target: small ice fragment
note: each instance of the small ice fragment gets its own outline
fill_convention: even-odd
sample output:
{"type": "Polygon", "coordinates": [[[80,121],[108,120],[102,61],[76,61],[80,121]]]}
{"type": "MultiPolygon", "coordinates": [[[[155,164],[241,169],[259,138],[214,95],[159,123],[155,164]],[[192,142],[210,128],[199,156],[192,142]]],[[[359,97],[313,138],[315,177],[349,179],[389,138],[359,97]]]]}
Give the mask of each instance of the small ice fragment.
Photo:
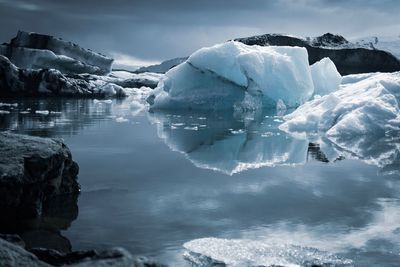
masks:
{"type": "Polygon", "coordinates": [[[0,107],[18,107],[18,103],[0,103],[0,107]]]}
{"type": "Polygon", "coordinates": [[[128,122],[129,120],[123,117],[117,117],[115,120],[115,121],[120,123],[124,122],[128,122]]]}
{"type": "Polygon", "coordinates": [[[269,137],[273,136],[273,133],[271,132],[266,132],[260,135],[263,137],[269,137]]]}
{"type": "Polygon", "coordinates": [[[49,113],[49,111],[47,110],[36,110],[35,113],[37,114],[48,115],[49,113]]]}
{"type": "Polygon", "coordinates": [[[232,135],[233,134],[237,134],[244,133],[244,130],[242,129],[238,129],[240,130],[231,130],[232,135]]]}
{"type": "Polygon", "coordinates": [[[0,110],[0,114],[10,114],[10,111],[2,110],[0,110]]]}
{"type": "Polygon", "coordinates": [[[198,127],[197,126],[191,127],[188,126],[183,128],[186,130],[193,130],[197,131],[198,129],[198,127]]]}

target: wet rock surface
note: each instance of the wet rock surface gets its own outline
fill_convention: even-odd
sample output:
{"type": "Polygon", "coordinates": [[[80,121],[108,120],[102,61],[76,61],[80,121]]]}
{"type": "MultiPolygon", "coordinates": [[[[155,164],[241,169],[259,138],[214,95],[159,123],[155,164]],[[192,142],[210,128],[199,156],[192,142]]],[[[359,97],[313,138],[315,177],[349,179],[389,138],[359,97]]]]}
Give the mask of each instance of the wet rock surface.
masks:
{"type": "MultiPolygon", "coordinates": [[[[4,238],[8,238],[4,235],[0,235],[0,266],[14,267],[25,266],[41,267],[58,266],[69,266],[82,267],[97,266],[130,267],[166,267],[166,265],[141,257],[142,258],[135,258],[127,251],[121,248],[114,248],[107,250],[98,251],[94,250],[78,251],[67,253],[63,253],[56,250],[41,248],[35,248],[27,250],[21,245],[10,242],[4,238]]],[[[14,239],[18,237],[14,235],[14,239]]]]}
{"type": "Polygon", "coordinates": [[[40,217],[49,204],[53,197],[79,192],[79,185],[77,181],[77,176],[79,169],[77,163],[73,161],[70,151],[61,139],[40,138],[3,132],[0,135],[0,211],[3,217],[9,220],[35,218],[40,217]]]}
{"type": "Polygon", "coordinates": [[[385,51],[374,49],[367,49],[348,42],[344,37],[328,33],[312,39],[310,38],[303,39],[298,37],[275,34],[268,34],[243,38],[238,38],[234,40],[250,45],[270,46],[294,46],[305,47],[308,52],[310,66],[311,65],[325,57],[329,57],[335,64],[341,75],[371,72],[391,72],[400,70],[400,61],[393,55],[385,51]]]}

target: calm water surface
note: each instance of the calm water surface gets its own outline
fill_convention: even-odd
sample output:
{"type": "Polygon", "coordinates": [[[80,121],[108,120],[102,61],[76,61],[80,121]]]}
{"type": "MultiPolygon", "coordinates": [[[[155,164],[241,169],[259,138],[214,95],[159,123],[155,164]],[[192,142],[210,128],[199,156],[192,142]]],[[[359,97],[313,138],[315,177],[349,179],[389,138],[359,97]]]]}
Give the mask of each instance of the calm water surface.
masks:
{"type": "Polygon", "coordinates": [[[381,144],[365,157],[350,153],[344,148],[328,147],[326,142],[313,142],[303,139],[295,139],[278,130],[281,117],[275,111],[249,116],[218,114],[194,114],[150,113],[130,104],[130,100],[115,100],[111,103],[82,99],[35,99],[29,100],[1,100],[7,103],[18,103],[18,107],[0,107],[11,114],[0,114],[0,129],[33,135],[64,138],[80,168],[79,181],[83,190],[78,198],[79,216],[71,216],[69,222],[50,234],[25,233],[25,237],[35,244],[74,250],[123,246],[136,255],[153,257],[174,266],[189,266],[182,255],[185,251],[183,244],[191,240],[207,237],[246,239],[279,244],[291,244],[315,248],[352,260],[355,266],[400,266],[400,207],[399,142],[381,144]],[[36,110],[54,111],[47,114],[36,114],[36,110]]]}

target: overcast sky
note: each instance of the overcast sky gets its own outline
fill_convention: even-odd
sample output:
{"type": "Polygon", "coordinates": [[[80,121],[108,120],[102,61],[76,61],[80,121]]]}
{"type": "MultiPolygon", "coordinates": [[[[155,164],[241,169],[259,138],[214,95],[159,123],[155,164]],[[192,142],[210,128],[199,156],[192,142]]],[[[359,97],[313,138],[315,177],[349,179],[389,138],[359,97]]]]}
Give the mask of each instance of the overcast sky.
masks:
{"type": "Polygon", "coordinates": [[[15,35],[18,29],[54,35],[73,41],[83,46],[115,57],[119,60],[141,64],[187,55],[199,48],[234,38],[266,33],[287,33],[306,36],[316,36],[326,32],[339,33],[349,38],[373,35],[400,35],[400,1],[394,0],[249,0],[127,0],[0,0],[0,41],[5,42],[15,35]]]}

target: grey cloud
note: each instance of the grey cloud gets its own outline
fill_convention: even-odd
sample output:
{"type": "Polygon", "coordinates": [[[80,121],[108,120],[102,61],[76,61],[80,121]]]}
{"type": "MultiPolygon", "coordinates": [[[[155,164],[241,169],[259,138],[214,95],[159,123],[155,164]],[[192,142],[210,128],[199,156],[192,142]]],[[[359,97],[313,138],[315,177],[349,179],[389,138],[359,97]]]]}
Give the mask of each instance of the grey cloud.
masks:
{"type": "Polygon", "coordinates": [[[199,1],[177,0],[154,0],[140,1],[118,0],[114,1],[98,0],[77,1],[39,0],[26,1],[16,0],[0,0],[0,20],[2,27],[0,34],[0,40],[7,41],[20,29],[56,35],[104,53],[118,52],[144,59],[159,60],[186,55],[201,47],[234,38],[272,32],[280,32],[301,35],[315,36],[328,31],[342,34],[348,37],[368,35],[398,35],[400,31],[400,24],[398,20],[398,12],[400,8],[400,2],[393,0],[356,0],[352,1],[304,0],[256,0],[250,1],[240,0],[207,0],[199,1]]]}

